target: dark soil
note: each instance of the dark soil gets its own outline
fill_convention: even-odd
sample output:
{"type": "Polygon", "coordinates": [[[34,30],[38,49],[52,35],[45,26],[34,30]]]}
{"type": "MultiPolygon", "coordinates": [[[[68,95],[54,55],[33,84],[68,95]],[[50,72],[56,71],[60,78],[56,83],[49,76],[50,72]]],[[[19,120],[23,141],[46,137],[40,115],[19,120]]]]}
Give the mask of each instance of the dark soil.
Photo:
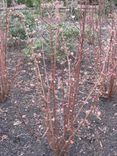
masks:
{"type": "MultiPolygon", "coordinates": [[[[11,91],[10,95],[5,102],[0,104],[0,156],[52,156],[52,152],[49,148],[48,144],[45,138],[42,137],[44,133],[43,122],[41,108],[41,102],[38,95],[36,85],[36,80],[33,63],[29,58],[23,56],[21,52],[21,45],[20,48],[9,48],[8,58],[8,66],[11,73],[14,66],[19,57],[24,58],[24,62],[20,73],[17,78],[16,84],[11,91]]],[[[75,143],[71,147],[69,152],[69,156],[117,156],[117,97],[113,97],[113,98],[109,100],[105,98],[100,98],[99,106],[98,106],[101,113],[101,120],[94,117],[90,118],[90,125],[86,127],[81,129],[80,133],[75,135],[75,143]]]]}

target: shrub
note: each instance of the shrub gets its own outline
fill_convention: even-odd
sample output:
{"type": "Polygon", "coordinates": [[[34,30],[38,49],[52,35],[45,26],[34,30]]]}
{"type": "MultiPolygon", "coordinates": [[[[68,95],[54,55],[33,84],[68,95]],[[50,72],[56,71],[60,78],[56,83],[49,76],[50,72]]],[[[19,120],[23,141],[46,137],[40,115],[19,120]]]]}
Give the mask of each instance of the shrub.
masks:
{"type": "Polygon", "coordinates": [[[10,7],[12,2],[12,0],[7,0],[7,6],[10,7]]]}
{"type": "Polygon", "coordinates": [[[17,0],[15,1],[19,4],[25,4],[25,0],[17,0]]]}
{"type": "Polygon", "coordinates": [[[16,2],[19,4],[26,4],[26,6],[31,7],[35,6],[39,6],[40,4],[40,0],[17,0],[16,2]]]}
{"type": "Polygon", "coordinates": [[[18,25],[17,23],[14,28],[13,26],[10,30],[10,34],[11,32],[12,37],[18,38],[22,40],[25,40],[26,38],[26,33],[23,27],[18,25]]]}
{"type": "Polygon", "coordinates": [[[5,39],[5,35],[1,29],[0,30],[0,102],[5,100],[8,95],[9,89],[9,82],[7,73],[6,60],[6,46],[5,39]]]}
{"type": "Polygon", "coordinates": [[[117,6],[117,0],[113,0],[115,5],[117,6]]]}
{"type": "Polygon", "coordinates": [[[75,61],[72,60],[71,54],[66,42],[70,38],[74,36],[74,30],[70,29],[71,30],[63,29],[55,28],[50,26],[48,31],[50,36],[48,38],[49,42],[48,46],[49,52],[49,60],[50,61],[46,62],[45,51],[44,46],[38,43],[39,51],[41,53],[37,54],[33,53],[35,68],[39,85],[39,89],[42,88],[41,96],[45,104],[43,104],[42,108],[44,115],[44,121],[46,129],[45,134],[51,148],[56,156],[63,156],[68,155],[68,151],[69,145],[74,142],[74,135],[77,130],[87,121],[87,117],[91,114],[92,110],[90,109],[84,118],[80,121],[78,121],[78,128],[74,129],[74,122],[77,117],[80,116],[81,111],[87,102],[87,99],[90,99],[89,102],[94,106],[99,99],[100,90],[98,87],[103,79],[104,82],[107,78],[108,83],[109,81],[108,92],[108,97],[112,96],[113,85],[115,80],[115,72],[116,64],[114,58],[116,50],[114,46],[116,45],[116,39],[115,37],[117,33],[115,28],[113,27],[117,25],[113,22],[112,26],[109,31],[110,35],[109,34],[110,40],[108,43],[108,38],[105,45],[102,44],[102,27],[103,23],[100,23],[103,21],[101,15],[95,20],[100,20],[95,22],[94,19],[95,13],[90,18],[90,23],[88,22],[89,16],[87,18],[85,10],[82,15],[82,17],[80,20],[80,25],[78,35],[79,37],[77,41],[77,50],[74,57],[75,61]],[[81,101],[81,108],[77,97],[80,90],[80,84],[84,87],[83,82],[80,83],[80,79],[86,82],[90,79],[91,86],[91,91],[88,90],[88,95],[86,95],[86,100],[81,101]],[[81,67],[84,56],[87,58],[84,58],[90,62],[85,62],[85,66],[89,71],[89,67],[91,71],[89,77],[82,77],[84,70],[83,70],[81,75],[81,67]],[[92,42],[90,46],[86,44],[87,37],[92,37],[93,41],[96,35],[96,43],[92,42]],[[58,69],[57,62],[58,52],[59,54],[60,65],[58,69]],[[78,112],[75,113],[76,103],[79,105],[78,112]],[[97,95],[92,98],[92,96],[94,93],[97,95]],[[86,30],[89,25],[90,30],[86,30]],[[91,76],[93,71],[93,77],[91,76]],[[90,60],[91,56],[93,58],[90,60]],[[64,58],[62,57],[64,54],[64,58]],[[95,68],[92,67],[95,66],[95,68]]]}
{"type": "Polygon", "coordinates": [[[14,82],[18,73],[19,73],[19,68],[22,62],[19,62],[16,66],[16,68],[13,75],[11,79],[9,78],[7,66],[6,59],[6,48],[7,50],[6,45],[7,45],[6,42],[6,35],[0,27],[0,102],[2,102],[6,100],[9,94],[11,88],[14,84],[14,82]]]}
{"type": "Polygon", "coordinates": [[[10,33],[11,37],[13,37],[23,40],[27,39],[28,35],[27,37],[28,33],[30,34],[32,31],[33,33],[33,31],[36,26],[34,17],[31,12],[27,11],[23,11],[22,13],[20,12],[14,11],[16,12],[12,12],[9,16],[10,29],[10,33]]]}
{"type": "Polygon", "coordinates": [[[83,56],[84,38],[85,26],[85,22],[86,21],[82,20],[80,30],[77,30],[78,36],[80,41],[78,43],[78,47],[76,51],[75,55],[71,53],[66,43],[69,38],[74,36],[74,30],[70,28],[70,31],[62,29],[59,27],[54,28],[50,26],[48,29],[49,34],[48,41],[49,41],[48,46],[49,54],[48,61],[46,61],[46,52],[44,48],[45,46],[41,42],[37,43],[40,49],[38,54],[34,53],[32,48],[32,56],[34,60],[36,74],[37,76],[37,84],[39,84],[39,91],[41,85],[41,97],[44,102],[42,106],[44,117],[44,124],[46,129],[44,136],[46,135],[50,147],[53,151],[55,156],[67,156],[68,154],[69,146],[74,143],[74,135],[79,128],[86,122],[91,113],[94,108],[93,106],[87,115],[79,122],[77,130],[75,128],[75,123],[79,116],[84,106],[89,98],[95,91],[97,85],[97,81],[91,90],[88,94],[85,100],[77,112],[74,111],[78,102],[77,100],[80,86],[81,74],[81,67],[83,56]],[[60,60],[59,67],[57,63],[58,59],[58,53],[59,55],[59,62],[60,60]]]}
{"type": "Polygon", "coordinates": [[[29,7],[33,7],[33,0],[25,0],[25,4],[29,7]]]}

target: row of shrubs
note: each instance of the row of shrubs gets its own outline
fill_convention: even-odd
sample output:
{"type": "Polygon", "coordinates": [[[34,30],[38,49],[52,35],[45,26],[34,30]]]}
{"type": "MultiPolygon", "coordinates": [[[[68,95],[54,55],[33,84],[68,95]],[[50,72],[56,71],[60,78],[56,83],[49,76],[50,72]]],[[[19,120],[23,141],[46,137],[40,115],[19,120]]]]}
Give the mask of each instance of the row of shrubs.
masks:
{"type": "MultiPolygon", "coordinates": [[[[31,7],[33,7],[35,5],[39,5],[40,4],[40,0],[16,0],[14,1],[18,4],[26,4],[26,6],[31,7]]],[[[9,8],[12,4],[12,0],[7,0],[7,5],[9,8]]]]}
{"type": "MultiPolygon", "coordinates": [[[[36,6],[40,4],[40,0],[14,0],[17,2],[15,3],[22,4],[26,4],[28,7],[32,7],[36,5],[36,6]]],[[[7,5],[9,8],[12,4],[12,0],[7,0],[7,5]]],[[[117,0],[113,0],[115,4],[116,6],[117,4],[117,0]]],[[[62,0],[64,3],[64,5],[66,1],[64,0],[62,0]]],[[[48,2],[51,2],[51,0],[48,0],[48,2]]],[[[93,0],[90,1],[92,2],[93,0]]],[[[106,0],[109,1],[111,0],[106,0]]]]}

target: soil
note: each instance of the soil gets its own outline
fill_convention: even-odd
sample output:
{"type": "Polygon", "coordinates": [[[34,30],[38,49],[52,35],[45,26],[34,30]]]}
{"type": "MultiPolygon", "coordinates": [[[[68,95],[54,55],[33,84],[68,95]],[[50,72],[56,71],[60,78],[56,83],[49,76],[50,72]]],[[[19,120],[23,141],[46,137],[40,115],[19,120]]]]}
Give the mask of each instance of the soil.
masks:
{"type": "MultiPolygon", "coordinates": [[[[45,137],[43,137],[44,133],[42,112],[41,109],[41,100],[39,97],[40,91],[37,91],[37,83],[35,74],[34,69],[33,61],[29,57],[25,57],[21,51],[23,47],[20,45],[16,47],[9,47],[8,52],[8,69],[12,75],[14,67],[16,63],[19,58],[23,58],[23,65],[21,70],[18,76],[15,84],[11,91],[9,96],[6,101],[0,104],[0,156],[52,156],[53,154],[51,150],[48,145],[47,141],[45,137]]],[[[117,156],[117,96],[115,96],[110,99],[104,98],[105,97],[100,98],[99,102],[98,107],[101,113],[101,117],[97,119],[94,115],[90,119],[90,124],[80,129],[80,132],[75,135],[75,142],[71,145],[68,156],[117,156]]],[[[89,82],[88,85],[92,85],[89,82]]]]}
{"type": "MultiPolygon", "coordinates": [[[[16,83],[12,90],[10,95],[5,102],[0,104],[0,156],[51,156],[52,152],[49,148],[48,144],[45,138],[42,137],[44,133],[42,115],[39,97],[36,90],[36,80],[33,63],[29,58],[25,57],[23,65],[19,75],[18,75],[16,83]],[[25,125],[24,123],[25,120],[25,125]]],[[[90,125],[86,127],[81,129],[80,133],[75,135],[75,143],[71,147],[69,152],[69,156],[117,156],[117,97],[113,97],[113,98],[109,100],[105,98],[100,98],[99,107],[101,111],[101,120],[94,117],[90,118],[90,125]]],[[[13,66],[15,65],[19,57],[24,58],[23,54],[21,52],[21,46],[14,48],[13,47],[9,48],[8,57],[8,63],[9,71],[12,73],[13,66]]]]}

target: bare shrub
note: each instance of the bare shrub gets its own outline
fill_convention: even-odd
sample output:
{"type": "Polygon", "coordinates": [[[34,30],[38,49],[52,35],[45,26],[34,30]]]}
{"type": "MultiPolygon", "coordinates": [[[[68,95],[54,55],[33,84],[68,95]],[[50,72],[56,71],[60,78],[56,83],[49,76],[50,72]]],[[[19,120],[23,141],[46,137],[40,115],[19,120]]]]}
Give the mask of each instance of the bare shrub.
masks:
{"type": "Polygon", "coordinates": [[[58,27],[52,27],[50,17],[49,22],[43,18],[42,21],[48,24],[49,44],[48,42],[49,54],[47,58],[43,43],[41,49],[38,54],[34,53],[33,48],[32,49],[32,56],[34,60],[35,67],[35,71],[37,76],[37,81],[40,89],[41,86],[42,95],[41,95],[43,102],[42,109],[44,117],[44,121],[45,131],[44,136],[46,136],[50,147],[53,151],[55,156],[63,156],[67,155],[69,150],[69,146],[74,143],[74,136],[77,131],[83,126],[89,124],[88,118],[92,113],[96,113],[95,109],[99,99],[99,93],[98,86],[101,80],[104,70],[104,65],[100,72],[100,75],[96,75],[94,79],[91,80],[93,85],[91,86],[89,91],[82,100],[78,98],[87,79],[84,72],[81,69],[82,65],[82,61],[87,58],[87,54],[85,52],[84,46],[86,42],[85,33],[87,18],[86,12],[87,6],[83,10],[81,6],[81,18],[79,22],[79,36],[77,40],[76,39],[77,49],[74,55],[67,46],[67,44],[63,34],[63,30],[57,26],[58,27]],[[89,100],[91,100],[92,104],[88,110],[84,112],[86,116],[82,118],[80,115],[83,110],[84,106],[88,103],[89,100]],[[60,62],[57,61],[58,52],[60,56],[60,62]],[[78,124],[77,128],[75,128],[75,124],[78,124]]]}
{"type": "Polygon", "coordinates": [[[8,77],[6,65],[6,49],[5,36],[4,31],[3,33],[2,29],[0,29],[0,101],[2,101],[7,97],[9,89],[8,81],[8,77]]]}
{"type": "Polygon", "coordinates": [[[19,72],[19,68],[22,62],[20,59],[16,66],[14,73],[11,80],[10,78],[8,77],[12,75],[9,75],[7,67],[6,55],[7,49],[7,36],[5,32],[3,31],[1,27],[0,28],[0,102],[3,102],[8,96],[10,90],[15,81],[16,78],[19,72]]]}

